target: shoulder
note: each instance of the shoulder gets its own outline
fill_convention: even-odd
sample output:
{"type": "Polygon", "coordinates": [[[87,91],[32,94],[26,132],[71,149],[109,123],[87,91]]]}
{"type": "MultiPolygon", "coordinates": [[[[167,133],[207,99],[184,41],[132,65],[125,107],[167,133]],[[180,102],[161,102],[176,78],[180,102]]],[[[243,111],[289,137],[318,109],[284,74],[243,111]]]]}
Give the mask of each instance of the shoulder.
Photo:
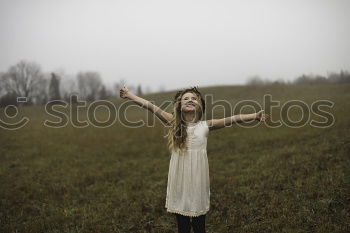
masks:
{"type": "Polygon", "coordinates": [[[202,120],[201,123],[203,126],[208,127],[209,127],[209,124],[207,120],[202,120]]]}
{"type": "Polygon", "coordinates": [[[202,120],[200,123],[202,127],[206,132],[206,135],[208,135],[209,129],[208,121],[206,120],[202,120]]]}

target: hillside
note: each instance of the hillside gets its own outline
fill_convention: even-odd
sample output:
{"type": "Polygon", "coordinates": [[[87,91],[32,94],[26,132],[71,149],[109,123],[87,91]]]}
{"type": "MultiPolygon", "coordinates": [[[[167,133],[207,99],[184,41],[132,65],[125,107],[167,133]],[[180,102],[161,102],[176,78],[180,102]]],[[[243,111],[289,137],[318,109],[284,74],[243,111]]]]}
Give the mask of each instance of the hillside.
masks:
{"type": "MultiPolygon", "coordinates": [[[[122,125],[119,117],[111,127],[99,128],[91,125],[84,128],[73,127],[70,122],[63,128],[50,128],[43,125],[44,120],[58,121],[46,113],[43,106],[20,107],[19,115],[10,121],[14,121],[22,115],[29,118],[30,122],[21,129],[9,131],[0,128],[0,197],[1,201],[0,220],[0,232],[48,233],[61,232],[176,232],[175,217],[165,211],[165,201],[169,155],[164,137],[166,129],[156,118],[152,127],[127,127],[122,125]]],[[[207,216],[207,232],[348,232],[350,228],[350,190],[349,186],[350,156],[350,103],[350,85],[267,85],[263,86],[220,86],[199,88],[208,96],[212,95],[214,101],[222,100],[234,107],[239,101],[251,100],[262,105],[264,95],[270,94],[273,101],[280,101],[280,106],[287,101],[298,100],[310,107],[314,101],[327,100],[334,103],[333,107],[320,108],[334,116],[334,124],[324,129],[310,125],[311,120],[318,121],[326,120],[311,112],[304,126],[297,128],[284,125],[273,128],[261,123],[253,128],[251,122],[209,132],[208,152],[211,188],[211,208],[207,216]]],[[[126,111],[127,119],[134,121],[151,116],[143,109],[132,107],[126,111]]],[[[173,98],[175,91],[143,96],[157,104],[173,98]]],[[[205,118],[230,116],[230,109],[215,108],[214,114],[210,113],[213,107],[209,102],[205,118]]],[[[281,107],[275,107],[271,112],[264,108],[273,121],[281,120],[281,107]]],[[[296,107],[289,110],[290,120],[297,121],[302,117],[300,109],[296,107]]],[[[101,122],[109,116],[105,108],[97,108],[96,115],[101,122]]],[[[87,120],[87,107],[79,109],[79,121],[87,120]]],[[[119,111],[125,100],[117,99],[112,101],[119,111]]],[[[242,113],[252,113],[253,109],[247,107],[242,113]]],[[[1,108],[0,119],[6,119],[1,108]]],[[[237,114],[238,108],[231,112],[237,114]]],[[[68,113],[69,107],[63,109],[68,113]]]]}

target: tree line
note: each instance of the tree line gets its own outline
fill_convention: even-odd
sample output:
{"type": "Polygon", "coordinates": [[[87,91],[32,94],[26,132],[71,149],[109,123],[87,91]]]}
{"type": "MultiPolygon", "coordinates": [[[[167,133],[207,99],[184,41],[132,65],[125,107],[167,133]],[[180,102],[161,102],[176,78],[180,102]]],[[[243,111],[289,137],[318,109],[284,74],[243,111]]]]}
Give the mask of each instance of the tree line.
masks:
{"type": "Polygon", "coordinates": [[[283,84],[304,85],[325,84],[346,84],[350,83],[350,72],[341,70],[340,72],[332,72],[327,75],[328,76],[316,75],[312,74],[308,75],[304,74],[298,77],[292,81],[286,81],[282,79],[275,80],[273,81],[268,79],[264,79],[259,76],[253,76],[249,78],[248,79],[246,83],[248,85],[262,85],[279,84],[283,84]]]}
{"type": "MultiPolygon", "coordinates": [[[[72,95],[76,96],[81,100],[90,101],[108,99],[112,97],[119,98],[118,90],[127,84],[125,79],[122,79],[110,86],[106,86],[103,82],[99,73],[95,71],[88,71],[80,72],[74,76],[65,74],[63,71],[47,73],[43,72],[39,64],[29,61],[22,60],[16,64],[10,66],[6,72],[0,72],[0,107],[19,104],[18,97],[25,100],[22,104],[28,105],[33,104],[44,104],[52,100],[64,100],[69,102],[72,95]]],[[[338,74],[337,72],[330,73],[326,76],[316,75],[307,75],[303,74],[292,81],[285,81],[281,79],[273,81],[256,76],[248,78],[246,85],[292,84],[297,85],[328,84],[343,84],[350,83],[350,72],[341,70],[338,74]]],[[[128,85],[128,89],[140,95],[152,92],[148,87],[144,93],[142,86],[128,85]]],[[[160,86],[159,92],[164,91],[164,86],[160,86]]]]}
{"type": "MultiPolygon", "coordinates": [[[[78,96],[79,100],[92,101],[114,97],[119,98],[119,94],[114,90],[118,90],[127,84],[125,79],[120,80],[109,87],[104,84],[99,73],[95,71],[88,71],[80,72],[74,76],[65,74],[63,71],[47,73],[44,73],[41,69],[40,65],[34,62],[22,60],[14,65],[10,66],[6,72],[0,72],[0,107],[19,104],[18,97],[25,100],[22,104],[26,105],[37,104],[44,104],[52,100],[66,100],[68,103],[72,95],[78,96]]],[[[141,85],[136,86],[132,85],[128,85],[128,89],[140,95],[144,94],[141,85]]],[[[147,91],[150,92],[149,88],[147,91]]]]}

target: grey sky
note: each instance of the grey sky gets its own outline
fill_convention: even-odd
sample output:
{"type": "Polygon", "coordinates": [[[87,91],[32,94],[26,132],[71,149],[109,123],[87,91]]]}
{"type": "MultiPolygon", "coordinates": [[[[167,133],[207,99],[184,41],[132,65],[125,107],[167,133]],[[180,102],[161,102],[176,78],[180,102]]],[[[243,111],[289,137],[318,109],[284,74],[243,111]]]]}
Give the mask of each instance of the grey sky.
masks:
{"type": "Polygon", "coordinates": [[[100,72],[105,83],[112,83],[122,78],[126,79],[130,84],[149,86],[154,90],[163,85],[168,89],[197,85],[202,86],[218,84],[243,84],[248,76],[259,75],[264,78],[290,80],[303,73],[326,74],[331,71],[350,70],[350,0],[244,0],[240,1],[206,0],[195,1],[139,0],[98,0],[94,1],[80,0],[0,0],[0,72],[22,59],[31,60],[41,64],[44,71],[48,72],[63,68],[68,74],[91,70],[100,72]]]}

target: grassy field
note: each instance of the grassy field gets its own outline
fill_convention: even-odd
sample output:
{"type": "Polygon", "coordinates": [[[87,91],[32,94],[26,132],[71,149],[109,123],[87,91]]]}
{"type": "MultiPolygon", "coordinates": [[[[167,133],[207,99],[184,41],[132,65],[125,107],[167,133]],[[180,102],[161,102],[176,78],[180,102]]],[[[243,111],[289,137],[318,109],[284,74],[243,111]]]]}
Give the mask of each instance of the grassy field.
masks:
{"type": "MultiPolygon", "coordinates": [[[[20,115],[29,117],[30,121],[25,127],[12,131],[0,129],[0,232],[46,233],[91,232],[101,233],[116,232],[177,232],[175,217],[166,211],[165,202],[167,179],[170,155],[163,137],[167,129],[157,119],[154,127],[129,128],[121,125],[119,121],[107,128],[88,127],[76,128],[70,124],[62,128],[49,128],[42,125],[45,119],[56,120],[45,112],[43,106],[20,107],[20,115]]],[[[273,100],[284,102],[293,99],[301,100],[308,104],[321,99],[335,102],[333,108],[322,108],[334,115],[335,122],[330,128],[313,128],[309,123],[299,129],[284,126],[272,128],[262,123],[252,128],[245,128],[237,125],[210,132],[208,140],[208,152],[211,188],[211,205],[206,220],[207,232],[320,232],[324,233],[350,232],[350,117],[350,85],[288,86],[283,85],[257,86],[222,86],[201,88],[204,94],[213,94],[215,100],[226,100],[233,104],[248,99],[262,103],[264,94],[271,94],[273,100]]],[[[176,91],[144,96],[158,104],[165,100],[171,100],[176,91]]],[[[134,107],[128,110],[127,117],[134,120],[146,118],[148,111],[134,107]]],[[[269,112],[273,121],[280,120],[280,106],[269,112]]],[[[300,119],[300,109],[294,108],[289,111],[293,120],[300,119]]],[[[107,111],[101,108],[96,115],[101,120],[106,119],[107,111]]],[[[79,110],[80,121],[86,119],[86,107],[79,110]]],[[[223,110],[215,109],[215,117],[224,117],[223,110]]],[[[126,100],[112,100],[117,107],[126,100]]],[[[310,120],[324,120],[311,113],[310,120]]],[[[208,105],[207,116],[211,117],[211,109],[208,105]]],[[[0,117],[4,119],[4,109],[1,109],[0,117]]],[[[246,109],[245,113],[251,113],[253,109],[246,109]]]]}

